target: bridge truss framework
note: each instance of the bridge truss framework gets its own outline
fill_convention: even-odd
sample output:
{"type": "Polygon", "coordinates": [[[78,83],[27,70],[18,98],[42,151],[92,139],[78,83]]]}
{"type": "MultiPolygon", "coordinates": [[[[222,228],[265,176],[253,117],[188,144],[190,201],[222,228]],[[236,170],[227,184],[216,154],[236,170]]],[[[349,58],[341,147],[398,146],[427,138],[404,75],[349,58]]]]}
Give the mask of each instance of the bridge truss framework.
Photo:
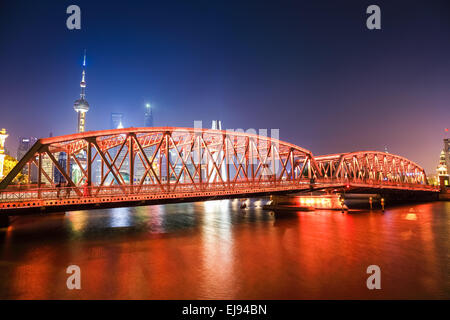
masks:
{"type": "Polygon", "coordinates": [[[221,130],[164,127],[160,128],[130,128],[87,132],[64,136],[40,139],[0,183],[0,209],[29,209],[55,206],[74,207],[83,204],[101,204],[157,201],[171,199],[179,201],[220,197],[234,197],[346,187],[353,185],[414,191],[438,191],[427,184],[425,172],[421,167],[406,158],[382,152],[369,151],[314,157],[311,152],[298,146],[265,136],[221,130]],[[11,182],[25,169],[31,180],[31,172],[37,172],[35,184],[18,187],[11,182]]]}

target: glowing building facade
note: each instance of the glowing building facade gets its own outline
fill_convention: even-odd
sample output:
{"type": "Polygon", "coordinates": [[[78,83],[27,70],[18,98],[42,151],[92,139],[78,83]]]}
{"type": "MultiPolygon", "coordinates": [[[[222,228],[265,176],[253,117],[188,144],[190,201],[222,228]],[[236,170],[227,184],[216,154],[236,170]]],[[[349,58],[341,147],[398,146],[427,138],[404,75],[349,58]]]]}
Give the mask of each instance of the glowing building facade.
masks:
{"type": "Polygon", "coordinates": [[[35,142],[36,144],[37,138],[35,137],[19,137],[19,144],[17,150],[17,160],[20,160],[28,151],[34,144],[35,142]]]}
{"type": "Polygon", "coordinates": [[[6,134],[6,129],[2,128],[4,129],[0,130],[0,181],[3,177],[3,169],[4,165],[5,151],[4,147],[5,141],[8,136],[7,132],[6,134]]]}
{"type": "MultiPolygon", "coordinates": [[[[30,150],[32,146],[36,143],[37,139],[36,137],[19,137],[19,144],[17,150],[17,160],[19,160],[30,150]]],[[[32,166],[28,167],[28,166],[23,169],[22,173],[29,176],[29,182],[32,183],[37,182],[37,170],[36,166],[32,166]],[[32,171],[29,174],[28,170],[32,171]]]]}
{"type": "MultiPolygon", "coordinates": [[[[149,102],[145,106],[144,122],[144,126],[147,127],[152,127],[154,126],[152,108],[149,102]]],[[[144,164],[140,161],[136,161],[135,164],[135,182],[139,183],[141,179],[144,175],[146,170],[144,164]]],[[[152,147],[153,148],[148,148],[144,151],[147,156],[147,157],[151,157],[152,153],[153,155],[154,148],[152,147]]],[[[147,175],[144,181],[144,183],[149,183],[151,182],[151,178],[147,175]]],[[[156,163],[154,163],[154,169],[156,169],[156,163]]],[[[158,172],[159,172],[159,168],[156,172],[158,172]]]]}
{"type": "Polygon", "coordinates": [[[441,152],[440,157],[439,164],[436,170],[439,181],[439,184],[443,187],[448,187],[450,184],[450,171],[449,173],[450,165],[450,139],[446,138],[448,139],[444,139],[444,148],[441,152]]]}
{"type": "Polygon", "coordinates": [[[150,104],[148,102],[146,105],[146,111],[144,117],[144,126],[147,127],[152,127],[154,126],[153,121],[153,117],[152,108],[150,104]]]}
{"type": "Polygon", "coordinates": [[[111,113],[110,122],[110,129],[117,129],[124,128],[123,123],[123,113],[111,113]]]}

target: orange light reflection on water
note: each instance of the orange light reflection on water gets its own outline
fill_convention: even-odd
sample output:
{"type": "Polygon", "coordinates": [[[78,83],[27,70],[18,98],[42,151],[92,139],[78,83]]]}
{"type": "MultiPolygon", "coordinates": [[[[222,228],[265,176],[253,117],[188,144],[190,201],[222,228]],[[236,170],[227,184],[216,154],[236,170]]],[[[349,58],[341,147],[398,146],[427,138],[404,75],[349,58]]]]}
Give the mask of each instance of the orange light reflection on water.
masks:
{"type": "Polygon", "coordinates": [[[384,214],[378,211],[360,211],[356,214],[331,211],[272,213],[252,206],[250,200],[246,209],[240,209],[240,201],[214,201],[202,203],[130,208],[124,214],[106,210],[70,213],[65,216],[25,217],[4,231],[0,268],[0,298],[17,299],[337,299],[450,298],[448,267],[448,238],[450,227],[450,203],[434,203],[411,206],[388,208],[384,214]],[[380,265],[382,273],[382,290],[375,292],[366,289],[366,267],[372,264],[380,265]],[[80,265],[82,272],[82,291],[68,290],[65,285],[68,276],[64,271],[70,263],[80,265]],[[405,219],[410,214],[416,215],[416,219],[405,219]]]}

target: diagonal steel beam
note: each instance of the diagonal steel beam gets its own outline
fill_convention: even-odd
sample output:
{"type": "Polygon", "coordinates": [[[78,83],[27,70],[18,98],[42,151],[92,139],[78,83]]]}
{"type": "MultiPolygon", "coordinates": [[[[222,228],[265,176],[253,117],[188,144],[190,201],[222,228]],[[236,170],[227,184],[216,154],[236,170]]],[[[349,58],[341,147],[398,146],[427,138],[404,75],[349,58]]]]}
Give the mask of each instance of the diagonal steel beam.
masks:
{"type": "Polygon", "coordinates": [[[81,197],[83,196],[81,192],[73,182],[71,178],[69,176],[65,171],[60,165],[58,161],[54,158],[53,154],[52,154],[47,147],[45,151],[50,158],[53,163],[58,170],[64,177],[71,187],[72,187],[79,197],[81,197]]]}
{"type": "Polygon", "coordinates": [[[2,189],[6,189],[7,187],[22,170],[27,163],[32,159],[41,148],[43,145],[39,139],[24,156],[16,165],[7,175],[4,179],[0,181],[0,190],[2,189]]]}
{"type": "Polygon", "coordinates": [[[124,188],[122,184],[121,185],[120,180],[119,178],[114,171],[111,165],[108,161],[98,145],[96,140],[95,138],[93,139],[89,139],[89,140],[94,146],[97,150],[100,156],[105,164],[108,168],[111,173],[119,184],[119,187],[126,193],[124,188]]]}

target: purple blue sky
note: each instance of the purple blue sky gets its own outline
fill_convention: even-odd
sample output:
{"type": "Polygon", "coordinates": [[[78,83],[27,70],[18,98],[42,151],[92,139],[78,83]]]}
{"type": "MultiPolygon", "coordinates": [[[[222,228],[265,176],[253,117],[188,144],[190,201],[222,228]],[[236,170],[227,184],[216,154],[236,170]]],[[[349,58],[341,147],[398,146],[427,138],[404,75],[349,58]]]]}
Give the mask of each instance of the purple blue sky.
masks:
{"type": "Polygon", "coordinates": [[[6,128],[10,135],[5,146],[15,155],[19,136],[43,137],[73,133],[76,129],[76,115],[72,103],[78,98],[83,49],[87,48],[87,99],[92,107],[87,115],[87,130],[109,129],[111,112],[123,112],[125,126],[143,126],[144,103],[149,102],[154,106],[155,126],[193,126],[193,120],[202,120],[209,126],[212,119],[221,119],[225,128],[279,128],[281,139],[311,150],[315,155],[360,150],[383,150],[386,144],[389,151],[409,158],[434,173],[446,128],[450,127],[450,6],[447,1],[226,1],[132,1],[41,1],[5,0],[0,2],[0,127],[6,128]],[[366,7],[377,3],[381,8],[382,30],[371,31],[366,28],[366,7]],[[81,30],[67,30],[66,25],[66,7],[75,3],[81,7],[81,30]]]}

